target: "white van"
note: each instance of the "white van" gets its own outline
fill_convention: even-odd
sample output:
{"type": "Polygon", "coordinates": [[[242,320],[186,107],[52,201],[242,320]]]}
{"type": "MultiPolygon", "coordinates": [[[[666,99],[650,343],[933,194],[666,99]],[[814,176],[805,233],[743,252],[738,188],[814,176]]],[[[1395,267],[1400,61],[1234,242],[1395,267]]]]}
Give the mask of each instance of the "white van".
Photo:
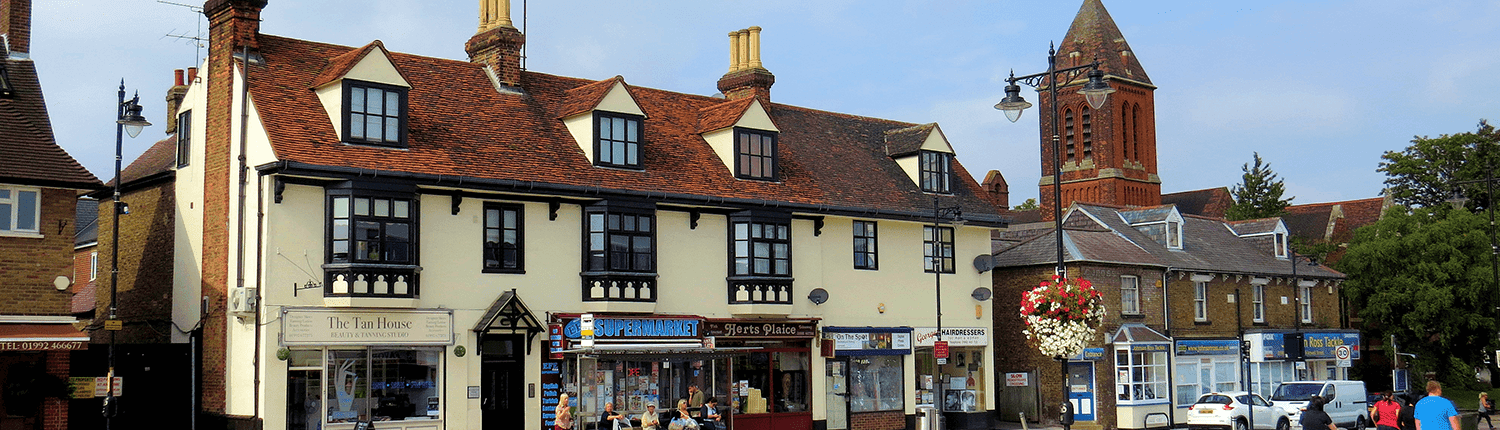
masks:
{"type": "Polygon", "coordinates": [[[1279,385],[1270,399],[1276,406],[1280,406],[1293,413],[1290,416],[1294,427],[1300,421],[1301,415],[1311,397],[1315,395],[1321,396],[1325,401],[1324,410],[1332,419],[1336,426],[1349,430],[1364,430],[1371,424],[1367,407],[1367,392],[1363,381],[1337,380],[1339,381],[1288,381],[1279,385]]]}

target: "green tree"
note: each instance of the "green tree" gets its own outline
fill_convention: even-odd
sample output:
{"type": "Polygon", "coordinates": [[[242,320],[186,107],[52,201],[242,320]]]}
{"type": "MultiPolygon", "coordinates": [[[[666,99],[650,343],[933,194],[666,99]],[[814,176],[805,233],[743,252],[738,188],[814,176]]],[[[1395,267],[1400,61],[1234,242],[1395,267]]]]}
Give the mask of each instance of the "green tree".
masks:
{"type": "Polygon", "coordinates": [[[1432,207],[1446,204],[1447,200],[1459,193],[1469,199],[1468,206],[1472,211],[1484,209],[1490,200],[1485,193],[1485,186],[1482,182],[1460,185],[1455,183],[1484,178],[1491,165],[1499,165],[1500,149],[1496,146],[1498,134],[1485,120],[1481,120],[1476,131],[1430,138],[1422,136],[1414,137],[1411,145],[1401,152],[1389,151],[1382,155],[1378,170],[1386,174],[1386,191],[1396,203],[1412,207],[1432,207]]]}
{"type": "Polygon", "coordinates": [[[1273,217],[1284,215],[1293,198],[1282,199],[1284,184],[1271,169],[1269,163],[1264,163],[1256,151],[1253,168],[1249,163],[1242,166],[1242,183],[1232,187],[1231,192],[1235,201],[1226,211],[1225,215],[1228,220],[1240,220],[1273,217]]]}
{"type": "Polygon", "coordinates": [[[1348,276],[1343,290],[1352,305],[1367,322],[1366,335],[1383,339],[1393,334],[1404,352],[1416,353],[1420,358],[1415,362],[1418,371],[1435,371],[1444,382],[1457,387],[1468,386],[1473,381],[1471,364],[1482,362],[1485,348],[1494,346],[1496,323],[1497,289],[1492,280],[1486,218],[1468,211],[1441,206],[1410,209],[1398,206],[1389,209],[1379,222],[1359,229],[1337,268],[1348,276]]]}
{"type": "Polygon", "coordinates": [[[1013,210],[1020,211],[1035,210],[1039,208],[1039,206],[1036,198],[1028,198],[1023,202],[1019,205],[1012,208],[1013,210]]]}

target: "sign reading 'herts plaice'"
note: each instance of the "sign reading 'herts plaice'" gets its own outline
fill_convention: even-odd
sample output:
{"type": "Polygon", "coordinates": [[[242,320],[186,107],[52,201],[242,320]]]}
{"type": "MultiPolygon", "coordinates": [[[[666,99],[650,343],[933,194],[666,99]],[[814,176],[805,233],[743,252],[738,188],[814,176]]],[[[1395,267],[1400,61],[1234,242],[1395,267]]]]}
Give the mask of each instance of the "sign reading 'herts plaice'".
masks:
{"type": "Polygon", "coordinates": [[[362,311],[326,309],[287,309],[283,315],[283,343],[289,345],[320,345],[343,344],[372,345],[445,345],[453,343],[453,323],[452,314],[445,310],[362,311]]]}

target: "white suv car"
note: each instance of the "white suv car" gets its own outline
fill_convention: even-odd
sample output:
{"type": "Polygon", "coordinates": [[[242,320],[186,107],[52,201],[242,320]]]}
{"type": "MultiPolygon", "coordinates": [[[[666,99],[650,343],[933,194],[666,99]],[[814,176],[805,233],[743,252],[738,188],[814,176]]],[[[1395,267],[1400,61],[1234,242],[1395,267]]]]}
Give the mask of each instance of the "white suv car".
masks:
{"type": "Polygon", "coordinates": [[[1204,394],[1188,409],[1186,423],[1189,428],[1195,430],[1249,430],[1253,410],[1254,429],[1275,430],[1289,430],[1292,422],[1288,412],[1283,408],[1275,405],[1258,394],[1241,391],[1219,392],[1204,394]]]}

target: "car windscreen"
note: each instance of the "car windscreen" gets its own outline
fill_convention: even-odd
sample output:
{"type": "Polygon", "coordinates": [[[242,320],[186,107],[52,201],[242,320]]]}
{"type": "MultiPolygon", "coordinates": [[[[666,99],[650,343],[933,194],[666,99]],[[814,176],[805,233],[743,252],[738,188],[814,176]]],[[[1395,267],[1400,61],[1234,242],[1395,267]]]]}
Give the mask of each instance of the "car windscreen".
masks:
{"type": "Polygon", "coordinates": [[[1318,394],[1322,388],[1322,384],[1283,384],[1277,388],[1271,400],[1276,401],[1307,401],[1313,396],[1318,394]]]}
{"type": "Polygon", "coordinates": [[[1225,395],[1213,394],[1208,394],[1199,398],[1196,402],[1198,404],[1231,404],[1231,398],[1225,395]]]}

